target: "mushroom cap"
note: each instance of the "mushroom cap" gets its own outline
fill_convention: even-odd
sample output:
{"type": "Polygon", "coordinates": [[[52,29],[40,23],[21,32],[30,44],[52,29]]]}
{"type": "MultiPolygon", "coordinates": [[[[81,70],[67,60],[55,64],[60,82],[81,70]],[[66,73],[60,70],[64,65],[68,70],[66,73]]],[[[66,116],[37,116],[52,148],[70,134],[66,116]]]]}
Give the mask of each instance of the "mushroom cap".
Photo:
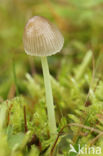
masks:
{"type": "Polygon", "coordinates": [[[40,16],[35,16],[31,18],[26,25],[24,30],[23,41],[25,51],[28,55],[37,56],[49,56],[55,54],[61,50],[63,46],[64,42],[64,39],[61,33],[55,25],[50,22],[45,18],[40,16]]]}

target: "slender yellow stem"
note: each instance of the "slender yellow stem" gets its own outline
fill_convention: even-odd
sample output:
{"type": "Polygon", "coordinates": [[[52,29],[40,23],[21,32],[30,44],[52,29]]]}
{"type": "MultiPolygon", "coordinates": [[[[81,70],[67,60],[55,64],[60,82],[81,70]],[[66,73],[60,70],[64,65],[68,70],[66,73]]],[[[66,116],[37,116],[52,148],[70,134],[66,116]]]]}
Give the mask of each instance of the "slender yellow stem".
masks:
{"type": "Polygon", "coordinates": [[[48,123],[51,136],[55,134],[57,134],[56,122],[55,117],[54,107],[53,100],[52,90],[51,86],[50,77],[48,64],[47,59],[47,57],[41,57],[42,66],[43,70],[44,82],[45,86],[46,98],[47,109],[48,117],[48,123]]]}

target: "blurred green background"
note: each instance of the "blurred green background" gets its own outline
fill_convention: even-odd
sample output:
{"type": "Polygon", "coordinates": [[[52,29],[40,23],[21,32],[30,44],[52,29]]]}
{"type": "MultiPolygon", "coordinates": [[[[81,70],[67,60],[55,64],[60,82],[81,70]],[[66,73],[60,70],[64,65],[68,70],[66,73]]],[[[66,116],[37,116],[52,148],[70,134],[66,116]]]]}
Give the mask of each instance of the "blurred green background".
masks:
{"type": "MultiPolygon", "coordinates": [[[[92,49],[96,56],[96,57],[102,52],[103,46],[103,0],[71,0],[73,1],[67,0],[0,0],[0,94],[1,100],[7,98],[11,87],[13,86],[13,62],[14,62],[16,70],[17,77],[19,81],[25,78],[25,72],[31,73],[33,74],[35,72],[41,74],[41,69],[40,62],[39,58],[34,57],[32,58],[27,56],[24,51],[23,47],[22,38],[25,25],[29,18],[36,15],[41,15],[47,18],[56,24],[64,35],[65,41],[64,47],[61,53],[51,57],[49,59],[50,66],[52,74],[56,77],[59,72],[60,68],[59,68],[62,63],[67,64],[68,68],[65,72],[68,70],[71,70],[70,67],[77,65],[80,63],[83,57],[88,50],[88,49],[92,49]]],[[[21,92],[23,92],[22,87],[18,81],[21,88],[21,92]]]]}

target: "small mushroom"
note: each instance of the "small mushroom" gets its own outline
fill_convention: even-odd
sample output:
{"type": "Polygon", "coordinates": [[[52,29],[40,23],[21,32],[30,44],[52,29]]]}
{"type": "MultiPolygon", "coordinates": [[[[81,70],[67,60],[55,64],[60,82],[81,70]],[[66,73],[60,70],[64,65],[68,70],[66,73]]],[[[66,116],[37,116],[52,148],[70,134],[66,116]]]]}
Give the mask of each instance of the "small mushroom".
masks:
{"type": "Polygon", "coordinates": [[[35,16],[30,19],[29,20],[26,25],[24,30],[23,41],[25,51],[28,55],[35,56],[40,56],[41,58],[43,73],[44,77],[45,89],[46,95],[46,99],[48,118],[48,122],[50,133],[51,135],[56,134],[57,134],[56,122],[55,117],[53,100],[51,84],[50,79],[49,69],[47,60],[47,56],[50,56],[57,53],[58,52],[62,49],[64,41],[64,39],[62,35],[56,26],[50,22],[50,21],[43,17],[39,16],[35,16]]]}

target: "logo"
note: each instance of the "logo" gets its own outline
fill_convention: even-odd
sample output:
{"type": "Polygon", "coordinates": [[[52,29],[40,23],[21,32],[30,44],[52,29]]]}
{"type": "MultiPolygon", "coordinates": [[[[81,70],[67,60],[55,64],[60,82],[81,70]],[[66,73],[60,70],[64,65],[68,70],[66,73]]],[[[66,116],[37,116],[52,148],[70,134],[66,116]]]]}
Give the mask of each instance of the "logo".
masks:
{"type": "Polygon", "coordinates": [[[102,153],[101,151],[101,147],[96,147],[92,146],[94,147],[89,147],[86,145],[85,144],[82,148],[79,143],[78,145],[78,149],[77,150],[72,146],[74,145],[70,144],[70,148],[69,153],[74,152],[72,153],[83,154],[88,154],[86,155],[94,154],[98,155],[102,153]]]}
{"type": "Polygon", "coordinates": [[[69,153],[71,152],[76,153],[78,153],[72,145],[73,144],[70,144],[70,148],[69,153]]]}

